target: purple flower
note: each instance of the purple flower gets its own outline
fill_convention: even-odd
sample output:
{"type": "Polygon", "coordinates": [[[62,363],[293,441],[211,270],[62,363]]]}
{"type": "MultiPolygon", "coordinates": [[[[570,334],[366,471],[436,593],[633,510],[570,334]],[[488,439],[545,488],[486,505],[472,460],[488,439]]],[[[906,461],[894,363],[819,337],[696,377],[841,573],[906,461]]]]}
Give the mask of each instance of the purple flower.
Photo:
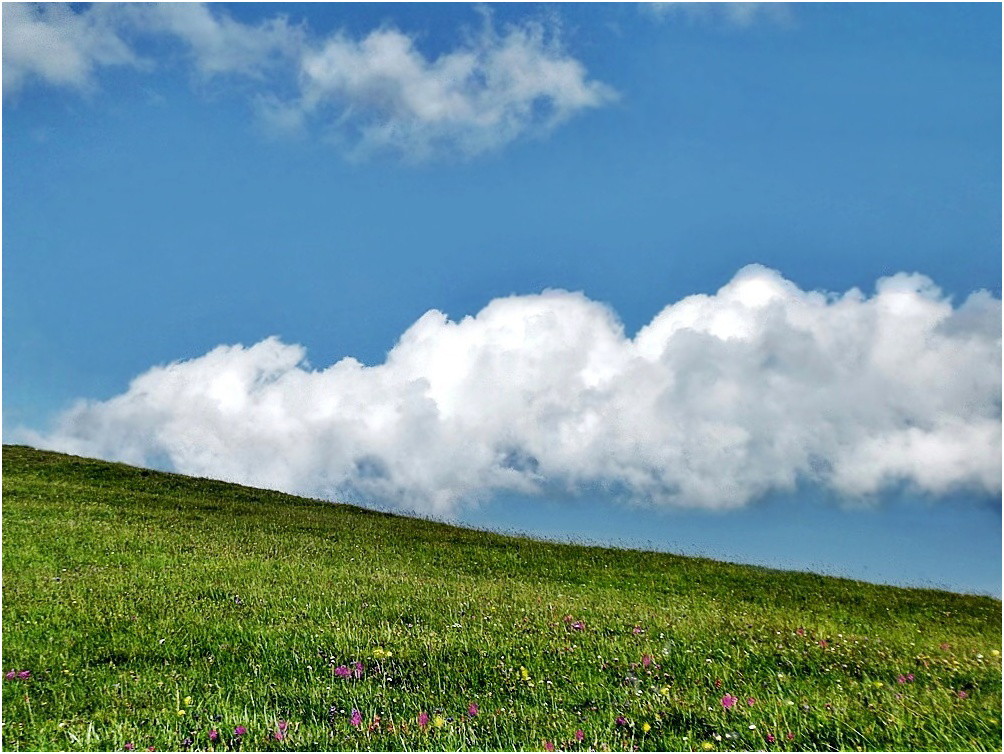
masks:
{"type": "Polygon", "coordinates": [[[634,635],[638,635],[644,633],[644,629],[637,625],[635,625],[632,630],[632,634],[634,635]]]}
{"type": "Polygon", "coordinates": [[[628,723],[627,719],[623,716],[618,716],[615,721],[618,726],[626,726],[629,724],[628,723]]]}
{"type": "Polygon", "coordinates": [[[555,752],[555,747],[553,743],[549,741],[544,741],[544,750],[548,752],[555,752]]]}
{"type": "Polygon", "coordinates": [[[748,697],[746,700],[747,705],[751,707],[754,706],[756,700],[752,697],[748,697]]]}
{"type": "Polygon", "coordinates": [[[897,683],[902,684],[908,683],[907,682],[907,677],[901,674],[897,678],[897,683]]]}
{"type": "Polygon", "coordinates": [[[428,725],[429,719],[429,715],[424,711],[419,714],[418,719],[418,723],[420,727],[424,729],[428,725]]]}
{"type": "Polygon", "coordinates": [[[27,670],[21,670],[17,675],[19,680],[28,680],[31,676],[31,672],[27,670]]]}
{"type": "Polygon", "coordinates": [[[362,715],[358,709],[353,708],[350,718],[350,724],[354,727],[359,727],[362,723],[362,715]]]}
{"type": "Polygon", "coordinates": [[[186,749],[191,746],[194,742],[191,736],[187,736],[182,740],[181,745],[182,749],[186,749]]]}
{"type": "Polygon", "coordinates": [[[726,695],[722,697],[721,702],[722,706],[726,709],[732,708],[738,700],[738,698],[730,694],[726,694],[726,695]]]}
{"type": "Polygon", "coordinates": [[[907,683],[908,682],[912,682],[916,679],[915,678],[914,674],[910,673],[909,672],[906,676],[907,683]]]}
{"type": "Polygon", "coordinates": [[[284,733],[280,731],[275,731],[277,732],[274,732],[273,736],[276,741],[281,741],[285,738],[285,734],[284,733]]]}
{"type": "Polygon", "coordinates": [[[356,661],[353,666],[353,674],[356,679],[360,679],[364,672],[365,668],[362,662],[356,661]]]}
{"type": "Polygon", "coordinates": [[[965,690],[962,690],[958,691],[957,695],[959,699],[964,699],[968,698],[968,694],[965,690]]]}
{"type": "Polygon", "coordinates": [[[477,704],[471,703],[468,708],[468,713],[470,717],[476,717],[479,713],[479,708],[477,704]]]}
{"type": "Polygon", "coordinates": [[[647,668],[651,665],[652,661],[652,657],[647,654],[642,656],[642,663],[643,667],[647,668]]]}
{"type": "Polygon", "coordinates": [[[129,751],[134,751],[136,747],[134,743],[131,742],[127,742],[124,746],[124,750],[129,751]]]}
{"type": "Polygon", "coordinates": [[[4,676],[6,680],[15,680],[17,676],[17,671],[13,670],[9,670],[4,676]]]}
{"type": "Polygon", "coordinates": [[[279,720],[277,724],[278,729],[281,731],[285,732],[288,728],[288,722],[287,722],[283,720],[279,720]]]}
{"type": "Polygon", "coordinates": [[[580,742],[583,741],[584,737],[584,731],[581,729],[577,729],[575,733],[575,739],[580,742]]]}
{"type": "Polygon", "coordinates": [[[340,665],[334,669],[334,674],[339,677],[343,678],[347,678],[352,674],[348,667],[344,665],[340,665]]]}
{"type": "Polygon", "coordinates": [[[208,734],[210,741],[214,742],[218,741],[219,737],[219,732],[215,729],[211,729],[208,734]]]}
{"type": "Polygon", "coordinates": [[[239,737],[244,735],[247,733],[247,729],[244,725],[240,725],[235,728],[234,734],[239,737]]]}
{"type": "Polygon", "coordinates": [[[776,739],[774,735],[772,734],[767,734],[766,737],[766,743],[771,744],[775,743],[776,739]]]}

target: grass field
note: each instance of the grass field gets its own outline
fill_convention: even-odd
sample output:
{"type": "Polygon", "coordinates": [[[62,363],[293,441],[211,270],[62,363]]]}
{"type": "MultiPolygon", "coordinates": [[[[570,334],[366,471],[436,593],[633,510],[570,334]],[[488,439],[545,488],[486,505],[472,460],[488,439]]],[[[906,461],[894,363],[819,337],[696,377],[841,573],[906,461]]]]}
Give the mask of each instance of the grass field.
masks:
{"type": "Polygon", "coordinates": [[[3,746],[4,750],[307,750],[400,749],[469,750],[1001,750],[1001,603],[995,599],[899,588],[652,553],[542,543],[114,464],[9,446],[3,447],[3,746]]]}

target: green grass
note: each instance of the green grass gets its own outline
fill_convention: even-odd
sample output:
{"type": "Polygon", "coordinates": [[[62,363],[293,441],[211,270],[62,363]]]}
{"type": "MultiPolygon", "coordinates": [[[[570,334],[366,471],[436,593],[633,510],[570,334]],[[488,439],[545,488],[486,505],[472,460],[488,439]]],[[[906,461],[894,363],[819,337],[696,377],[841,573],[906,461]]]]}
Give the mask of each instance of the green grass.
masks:
{"type": "Polygon", "coordinates": [[[3,746],[5,750],[122,750],[126,744],[177,751],[190,736],[193,749],[298,750],[541,750],[548,741],[561,750],[645,750],[1001,750],[1001,603],[989,598],[893,587],[653,553],[547,543],[480,532],[265,491],[11,446],[3,446],[3,670],[30,670],[29,680],[3,680],[3,746]],[[364,662],[363,678],[340,678],[334,668],[364,662]],[[289,721],[284,741],[274,740],[279,720],[289,721]],[[353,708],[364,717],[359,729],[349,723],[353,708]],[[740,699],[730,710],[720,702],[727,693],[740,699]],[[232,734],[239,724],[248,730],[240,741],[232,734]]]}

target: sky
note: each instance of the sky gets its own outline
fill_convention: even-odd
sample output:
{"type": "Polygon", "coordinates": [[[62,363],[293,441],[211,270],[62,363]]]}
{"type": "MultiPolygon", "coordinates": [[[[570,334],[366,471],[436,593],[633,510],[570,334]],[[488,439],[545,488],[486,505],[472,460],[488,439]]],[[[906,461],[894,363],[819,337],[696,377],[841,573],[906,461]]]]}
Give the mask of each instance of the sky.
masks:
{"type": "Polygon", "coordinates": [[[665,550],[889,583],[1001,595],[1001,6],[994,4],[251,4],[3,4],[3,438],[14,442],[543,537],[665,550]]]}

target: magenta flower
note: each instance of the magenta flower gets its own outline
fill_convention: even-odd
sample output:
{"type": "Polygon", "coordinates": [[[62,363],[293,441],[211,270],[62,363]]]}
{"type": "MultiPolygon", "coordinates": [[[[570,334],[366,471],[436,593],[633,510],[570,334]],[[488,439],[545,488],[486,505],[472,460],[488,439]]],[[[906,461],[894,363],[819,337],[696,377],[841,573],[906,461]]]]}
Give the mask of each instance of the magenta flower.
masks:
{"type": "Polygon", "coordinates": [[[902,684],[908,683],[907,682],[907,677],[901,674],[897,678],[897,683],[902,684]]]}
{"type": "Polygon", "coordinates": [[[965,690],[960,690],[957,694],[958,698],[963,699],[964,699],[968,698],[968,694],[965,690]]]}
{"type": "Polygon", "coordinates": [[[351,675],[351,671],[348,667],[344,665],[340,665],[334,669],[334,674],[341,678],[347,678],[351,675]]]}
{"type": "Polygon", "coordinates": [[[356,661],[353,666],[353,674],[356,679],[360,679],[364,672],[365,668],[362,662],[356,661]]]}
{"type": "Polygon", "coordinates": [[[580,620],[572,623],[570,627],[574,630],[581,631],[585,629],[585,623],[580,620]]]}
{"type": "Polygon", "coordinates": [[[820,640],[819,642],[819,646],[824,649],[828,647],[828,641],[824,640],[820,640]]]}
{"type": "Polygon", "coordinates": [[[722,697],[721,702],[722,706],[726,709],[730,709],[735,705],[738,700],[738,698],[730,694],[726,694],[726,695],[722,697]]]}
{"type": "Polygon", "coordinates": [[[350,718],[350,724],[354,727],[359,727],[362,723],[362,716],[359,710],[354,708],[352,711],[350,718]]]}
{"type": "Polygon", "coordinates": [[[647,654],[642,656],[642,663],[643,667],[648,668],[651,664],[653,658],[647,654]]]}
{"type": "Polygon", "coordinates": [[[476,717],[479,713],[479,708],[477,704],[471,703],[468,708],[468,713],[470,717],[476,717]]]}
{"type": "Polygon", "coordinates": [[[577,729],[575,733],[575,739],[580,742],[583,741],[584,737],[584,731],[581,729],[577,729]]]}
{"type": "Polygon", "coordinates": [[[618,716],[615,721],[618,726],[626,726],[629,724],[628,723],[627,719],[623,716],[618,716]]]}
{"type": "Polygon", "coordinates": [[[787,731],[786,737],[788,741],[791,741],[795,739],[795,737],[794,733],[789,731],[788,733],[787,731]]]}
{"type": "Polygon", "coordinates": [[[635,625],[632,630],[632,634],[635,635],[639,635],[643,633],[644,633],[644,629],[637,625],[635,625]]]}
{"type": "Polygon", "coordinates": [[[278,729],[281,731],[285,732],[288,728],[288,722],[287,722],[283,720],[279,720],[277,724],[278,729]]]}
{"type": "Polygon", "coordinates": [[[766,737],[766,743],[771,744],[775,743],[776,739],[774,735],[772,734],[767,734],[766,737]]]}
{"type": "Polygon", "coordinates": [[[285,738],[285,734],[284,733],[280,731],[276,731],[273,735],[274,739],[277,741],[281,741],[285,738]]]}
{"type": "Polygon", "coordinates": [[[124,750],[129,751],[134,751],[136,747],[134,743],[131,742],[127,742],[124,746],[124,750]]]}
{"type": "Polygon", "coordinates": [[[751,707],[754,706],[756,700],[752,697],[748,697],[746,700],[747,705],[751,707]]]}
{"type": "Polygon", "coordinates": [[[424,711],[419,714],[418,719],[418,723],[420,727],[424,729],[428,725],[429,719],[429,715],[424,711]]]}
{"type": "Polygon", "coordinates": [[[17,677],[17,671],[13,670],[9,670],[4,676],[6,680],[15,680],[17,677]]]}
{"type": "Polygon", "coordinates": [[[23,670],[18,673],[18,679],[23,680],[27,680],[31,677],[31,672],[27,670],[23,670]]]}
{"type": "Polygon", "coordinates": [[[553,752],[555,751],[555,747],[553,743],[549,741],[544,741],[544,750],[548,752],[553,752]]]}
{"type": "Polygon", "coordinates": [[[910,673],[909,672],[906,676],[907,683],[908,682],[912,682],[916,679],[915,678],[914,674],[910,673]]]}
{"type": "Polygon", "coordinates": [[[216,742],[219,738],[219,732],[215,729],[211,729],[208,734],[208,736],[211,742],[216,742]]]}
{"type": "Polygon", "coordinates": [[[234,734],[239,737],[244,735],[247,733],[247,729],[244,725],[240,725],[235,728],[234,734]]]}
{"type": "Polygon", "coordinates": [[[796,634],[799,636],[804,636],[805,634],[805,629],[801,627],[800,627],[796,629],[796,634]]]}

